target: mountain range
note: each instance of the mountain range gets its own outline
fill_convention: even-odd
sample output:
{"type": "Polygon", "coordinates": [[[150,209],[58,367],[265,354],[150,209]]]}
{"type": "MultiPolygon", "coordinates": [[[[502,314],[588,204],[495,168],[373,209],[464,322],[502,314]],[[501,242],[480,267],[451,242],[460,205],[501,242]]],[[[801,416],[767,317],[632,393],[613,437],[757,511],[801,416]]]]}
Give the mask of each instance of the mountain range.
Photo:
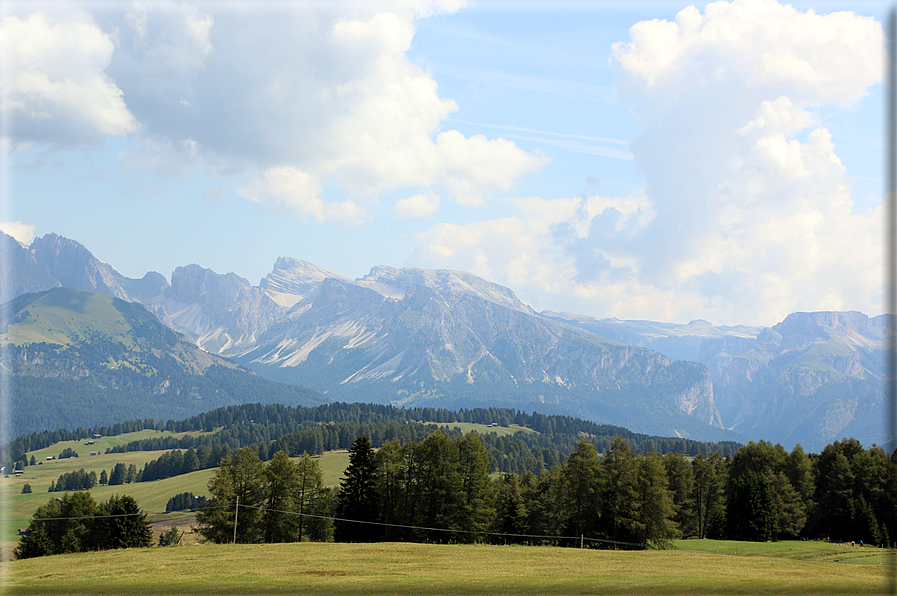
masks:
{"type": "MultiPolygon", "coordinates": [[[[0,300],[7,302],[54,288],[71,288],[142,305],[157,320],[206,352],[271,380],[313,388],[329,399],[443,407],[497,406],[572,415],[648,433],[708,440],[765,439],[815,449],[848,434],[868,443],[881,441],[883,316],[872,318],[855,312],[795,313],[773,327],[716,327],[704,320],[682,325],[645,321],[624,321],[566,313],[534,312],[509,289],[466,272],[378,266],[356,281],[300,260],[282,257],[257,287],[234,273],[220,274],[195,264],[177,268],[169,278],[152,271],[140,279],[126,278],[75,241],[50,233],[26,246],[0,234],[0,253],[12,266],[14,278],[0,290],[0,300]]],[[[20,368],[13,371],[18,378],[29,374],[20,368]]]]}

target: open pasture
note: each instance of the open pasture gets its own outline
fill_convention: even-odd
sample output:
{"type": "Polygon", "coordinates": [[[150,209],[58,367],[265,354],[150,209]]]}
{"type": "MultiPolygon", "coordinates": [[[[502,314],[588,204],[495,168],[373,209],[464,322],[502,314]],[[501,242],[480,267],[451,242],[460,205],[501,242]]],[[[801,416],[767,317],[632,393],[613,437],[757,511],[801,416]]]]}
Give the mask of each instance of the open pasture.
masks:
{"type": "Polygon", "coordinates": [[[512,435],[517,432],[537,433],[534,430],[514,424],[506,427],[500,426],[495,426],[491,427],[484,424],[460,422],[454,422],[446,424],[441,424],[441,426],[447,426],[451,429],[456,428],[460,429],[465,434],[475,430],[478,434],[493,433],[500,436],[512,435]]]}
{"type": "Polygon", "coordinates": [[[771,556],[740,556],[715,553],[711,544],[704,553],[693,550],[642,551],[601,551],[570,548],[380,543],[372,544],[300,543],[268,545],[196,545],[54,556],[0,564],[8,594],[68,595],[127,594],[140,595],[195,594],[482,594],[530,595],[575,594],[720,594],[881,594],[886,590],[888,567],[880,565],[854,565],[771,556]]]}
{"type": "MultiPolygon", "coordinates": [[[[117,463],[135,464],[138,470],[146,463],[161,456],[165,451],[144,451],[108,454],[103,453],[106,447],[114,446],[111,441],[121,444],[149,436],[166,436],[156,431],[143,431],[99,440],[93,446],[85,446],[83,441],[62,442],[41,450],[30,452],[43,464],[26,467],[21,477],[0,478],[0,500],[4,505],[0,525],[0,549],[6,559],[18,543],[17,528],[26,527],[35,510],[52,498],[63,496],[61,492],[48,492],[51,481],[55,482],[63,473],[75,472],[82,468],[87,472],[95,471],[98,477],[103,469],[110,473],[117,463]],[[79,452],[79,457],[46,461],[45,457],[59,455],[67,446],[79,452]],[[96,451],[100,441],[110,441],[103,444],[98,455],[89,456],[89,451],[96,451]],[[30,484],[33,493],[21,494],[25,483],[30,484]]],[[[164,513],[168,500],[177,494],[191,492],[196,495],[208,495],[207,485],[215,469],[208,469],[156,481],[110,486],[97,486],[89,491],[97,502],[106,501],[113,495],[129,495],[135,498],[140,507],[149,514],[148,518],[157,532],[174,525],[187,530],[190,520],[177,520],[176,515],[164,513]]],[[[321,465],[325,486],[337,487],[349,462],[348,451],[342,450],[325,453],[317,459],[321,465]]]]}

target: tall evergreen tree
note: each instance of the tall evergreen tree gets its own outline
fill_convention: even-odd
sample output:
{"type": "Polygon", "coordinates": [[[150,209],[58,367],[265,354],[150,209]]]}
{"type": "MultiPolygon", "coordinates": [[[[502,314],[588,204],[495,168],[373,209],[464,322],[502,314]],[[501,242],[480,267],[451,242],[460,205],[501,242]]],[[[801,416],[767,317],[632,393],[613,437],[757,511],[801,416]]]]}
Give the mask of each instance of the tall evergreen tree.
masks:
{"type": "MultiPolygon", "coordinates": [[[[461,496],[458,466],[459,456],[458,445],[452,439],[442,432],[437,430],[428,436],[414,451],[417,473],[414,496],[417,515],[415,525],[444,529],[454,529],[461,496]]],[[[447,532],[427,532],[427,539],[436,542],[448,542],[454,537],[447,532]]]]}
{"type": "Polygon", "coordinates": [[[265,484],[264,465],[252,449],[242,448],[234,456],[233,461],[222,460],[221,464],[216,470],[208,485],[211,496],[204,507],[196,512],[197,530],[206,540],[218,543],[228,543],[234,540],[234,523],[236,523],[236,541],[242,543],[251,543],[260,542],[264,534],[260,523],[262,515],[259,509],[265,505],[265,484]],[[235,511],[239,502],[239,511],[235,511]]]}
{"type": "Polygon", "coordinates": [[[635,485],[636,503],[635,520],[641,533],[641,545],[651,544],[656,547],[667,547],[673,539],[680,535],[676,524],[672,519],[675,512],[673,500],[673,494],[669,491],[667,478],[662,457],[657,453],[639,456],[636,461],[636,481],[635,485]]]}
{"type": "Polygon", "coordinates": [[[110,548],[114,549],[123,548],[146,547],[152,544],[152,530],[147,518],[146,513],[141,510],[133,497],[125,495],[121,496],[114,495],[106,502],[99,505],[98,516],[110,516],[98,518],[97,523],[98,543],[104,548],[110,548]]]}
{"type": "Polygon", "coordinates": [[[693,504],[698,538],[712,537],[721,538],[723,529],[725,490],[728,478],[728,470],[726,462],[717,452],[706,458],[699,452],[692,462],[694,477],[693,504]]]}
{"type": "Polygon", "coordinates": [[[734,478],[732,483],[731,494],[727,507],[727,535],[729,539],[736,540],[764,542],[772,538],[775,527],[775,510],[768,481],[765,477],[755,471],[747,471],[734,478]]]}
{"type": "MultiPolygon", "coordinates": [[[[527,511],[524,500],[521,494],[518,477],[515,473],[503,477],[496,507],[496,531],[500,533],[523,535],[529,533],[527,511]]],[[[525,537],[515,536],[510,536],[501,539],[505,542],[518,543],[527,541],[525,537]]]]}
{"type": "Polygon", "coordinates": [[[407,506],[406,463],[406,456],[409,449],[403,448],[397,438],[385,442],[377,452],[375,459],[377,470],[377,496],[379,505],[380,521],[386,524],[382,529],[382,533],[386,540],[390,540],[401,533],[390,526],[394,524],[407,525],[405,504],[407,506]]]}
{"type": "Polygon", "coordinates": [[[697,525],[694,513],[694,472],[692,466],[682,453],[671,453],[663,455],[663,463],[665,468],[669,489],[672,493],[675,512],[673,519],[684,536],[697,536],[697,525]]]}
{"type": "Polygon", "coordinates": [[[111,486],[124,484],[126,480],[127,474],[127,468],[124,463],[117,463],[114,467],[110,475],[108,483],[111,486]]]}
{"type": "MultiPolygon", "coordinates": [[[[373,450],[368,436],[358,436],[349,452],[349,464],[341,481],[337,511],[337,517],[346,520],[356,520],[362,522],[376,522],[378,515],[378,507],[376,487],[376,467],[373,450]]],[[[336,523],[335,536],[338,541],[351,542],[367,542],[373,540],[378,533],[377,527],[367,523],[354,523],[350,521],[340,521],[336,523]]]]}
{"type": "MultiPolygon", "coordinates": [[[[487,451],[475,430],[466,434],[458,440],[458,471],[459,489],[458,504],[453,527],[466,532],[481,532],[487,530],[494,511],[494,485],[489,476],[490,463],[487,451]]],[[[469,542],[477,538],[476,534],[465,533],[457,536],[460,541],[469,542]]]]}
{"type": "Polygon", "coordinates": [[[593,530],[598,510],[598,501],[601,484],[602,471],[597,450],[590,442],[583,439],[576,443],[576,449],[568,457],[561,476],[567,511],[565,516],[569,522],[564,533],[575,536],[580,536],[593,530]]]}
{"type": "Polygon", "coordinates": [[[300,512],[298,500],[300,488],[298,468],[283,451],[278,451],[264,469],[265,483],[265,511],[262,516],[263,522],[264,542],[271,543],[291,542],[297,540],[301,540],[301,530],[302,518],[291,513],[300,512]]]}
{"type": "Polygon", "coordinates": [[[606,474],[601,525],[607,538],[615,542],[637,544],[641,542],[641,532],[638,527],[634,508],[637,496],[635,490],[637,475],[634,455],[631,450],[628,440],[618,435],[613,437],[610,447],[606,452],[602,463],[606,474]]]}

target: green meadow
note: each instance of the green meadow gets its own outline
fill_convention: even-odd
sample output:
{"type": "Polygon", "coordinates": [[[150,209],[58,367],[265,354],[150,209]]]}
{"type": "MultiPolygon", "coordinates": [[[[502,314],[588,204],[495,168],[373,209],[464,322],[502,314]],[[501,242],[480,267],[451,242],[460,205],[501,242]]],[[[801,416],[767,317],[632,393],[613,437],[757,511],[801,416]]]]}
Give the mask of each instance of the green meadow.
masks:
{"type": "MultiPolygon", "coordinates": [[[[35,509],[60,494],[46,491],[61,474],[81,469],[108,472],[119,462],[139,467],[161,455],[163,451],[104,454],[105,449],[142,438],[171,434],[150,430],[97,440],[93,446],[81,441],[65,442],[28,454],[43,463],[27,467],[23,476],[0,479],[0,496],[5,504],[1,541],[6,561],[0,562],[2,593],[54,595],[136,594],[494,594],[879,594],[888,590],[896,553],[874,548],[801,541],[769,543],[699,540],[677,540],[674,549],[662,551],[614,551],[548,547],[379,543],[373,544],[306,543],[261,545],[202,545],[189,533],[181,546],[61,555],[16,561],[8,560],[18,540],[16,528],[26,526],[35,509]],[[68,447],[78,451],[79,458],[46,461],[68,447]],[[23,484],[30,483],[34,493],[21,495],[23,484]]],[[[151,482],[97,487],[90,492],[99,503],[114,494],[131,494],[148,514],[156,536],[173,525],[188,531],[195,518],[192,512],[163,513],[169,498],[183,492],[205,495],[213,469],[151,482]]],[[[327,486],[337,486],[349,461],[347,451],[333,451],[318,458],[327,486]]],[[[455,423],[464,431],[509,433],[519,429],[455,423]]]]}
{"type": "Polygon", "coordinates": [[[507,546],[380,543],[368,544],[307,543],[260,545],[214,545],[208,544],[62,555],[2,563],[0,567],[9,594],[87,596],[102,594],[154,595],[183,594],[486,594],[519,595],[618,594],[690,595],[707,594],[881,594],[888,588],[888,572],[894,568],[879,564],[846,564],[829,562],[830,547],[816,543],[800,557],[779,556],[778,550],[789,543],[767,543],[748,556],[722,553],[733,545],[707,542],[701,549],[686,548],[662,551],[610,551],[568,548],[507,546]],[[809,556],[814,548],[820,548],[819,557],[809,556]]]}
{"type": "MultiPolygon", "coordinates": [[[[97,439],[93,445],[85,445],[86,441],[68,441],[28,453],[29,460],[32,454],[40,465],[27,466],[21,477],[0,478],[0,502],[4,504],[0,534],[0,545],[5,559],[9,558],[18,541],[17,528],[27,527],[35,510],[53,498],[63,496],[60,492],[48,492],[49,486],[63,474],[84,468],[86,472],[95,471],[98,477],[103,469],[110,473],[117,463],[135,464],[139,470],[146,463],[161,456],[166,451],[146,451],[105,454],[106,449],[144,438],[170,436],[169,432],[145,430],[144,431],[97,439]],[[46,461],[46,457],[57,456],[66,448],[74,449],[80,457],[46,461]],[[32,493],[22,495],[22,489],[26,483],[31,485],[32,493]],[[99,455],[89,456],[90,451],[97,451],[99,455]]],[[[108,500],[109,496],[126,494],[134,497],[142,509],[148,513],[156,535],[174,525],[187,530],[195,517],[189,512],[164,513],[169,499],[179,493],[190,492],[196,495],[206,495],[208,483],[215,469],[208,469],[161,480],[113,486],[97,486],[89,491],[97,502],[108,500]]],[[[326,453],[317,459],[322,469],[326,486],[337,487],[348,462],[348,451],[342,450],[326,453]]],[[[197,435],[203,433],[177,433],[176,438],[187,434],[197,435]]]]}

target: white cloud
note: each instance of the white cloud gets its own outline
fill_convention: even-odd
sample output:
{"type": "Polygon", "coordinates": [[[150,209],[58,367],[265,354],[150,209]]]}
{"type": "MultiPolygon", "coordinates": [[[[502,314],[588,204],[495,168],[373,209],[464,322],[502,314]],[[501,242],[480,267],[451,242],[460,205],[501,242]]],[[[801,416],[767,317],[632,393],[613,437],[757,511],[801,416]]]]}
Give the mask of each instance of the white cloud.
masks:
{"type": "Polygon", "coordinates": [[[433,216],[438,211],[440,204],[440,200],[439,196],[431,191],[427,193],[421,193],[396,201],[395,208],[396,213],[403,217],[410,218],[424,218],[433,216]]]}
{"type": "Polygon", "coordinates": [[[851,106],[862,99],[870,86],[880,81],[883,35],[878,22],[846,12],[818,15],[766,0],[709,3],[702,14],[693,6],[680,12],[674,23],[655,21],[637,23],[631,30],[632,42],[614,44],[612,62],[623,95],[631,100],[645,127],[643,136],[633,143],[633,152],[647,180],[647,191],[656,212],[655,225],[646,227],[643,244],[632,248],[644,264],[636,275],[641,284],[703,296],[702,309],[719,320],[770,323],[794,310],[822,309],[835,303],[873,313],[880,311],[880,212],[856,212],[846,174],[829,133],[808,108],[826,105],[851,106]]]}
{"type": "Polygon", "coordinates": [[[261,179],[254,180],[246,187],[237,189],[238,194],[245,197],[262,208],[275,213],[292,213],[303,218],[310,218],[319,223],[327,221],[340,221],[356,223],[365,219],[367,215],[366,211],[351,200],[339,202],[329,202],[322,200],[319,196],[322,191],[321,183],[312,175],[291,167],[286,166],[268,169],[261,179]]]}
{"type": "Polygon", "coordinates": [[[25,224],[19,221],[8,222],[4,221],[0,221],[0,231],[1,231],[13,237],[23,244],[29,245],[34,238],[36,229],[35,225],[25,224]]]}
{"type": "MultiPolygon", "coordinates": [[[[431,266],[466,270],[511,287],[537,308],[551,308],[559,295],[578,296],[583,306],[600,304],[605,312],[615,306],[609,302],[594,299],[610,285],[619,286],[625,285],[618,274],[602,276],[600,280],[582,280],[577,260],[569,247],[587,242],[591,234],[597,232],[617,235],[607,248],[595,250],[595,255],[619,269],[633,268],[632,256],[624,251],[632,237],[653,219],[652,207],[644,196],[638,194],[622,198],[592,197],[577,199],[562,199],[548,200],[537,197],[528,197],[514,200],[518,216],[465,224],[441,223],[416,236],[417,245],[411,257],[414,262],[431,266]]],[[[628,298],[616,306],[621,313],[631,305],[628,298]]]]}
{"type": "Polygon", "coordinates": [[[126,105],[122,92],[105,71],[111,60],[114,48],[112,40],[92,22],[85,20],[69,20],[56,22],[43,12],[34,12],[23,20],[14,15],[5,18],[0,26],[0,47],[5,59],[2,87],[10,123],[11,145],[19,145],[30,142],[63,147],[84,143],[99,143],[107,136],[123,137],[138,130],[139,124],[126,105]]]}
{"type": "Polygon", "coordinates": [[[670,91],[696,93],[733,83],[749,94],[767,94],[776,88],[776,95],[787,95],[800,103],[832,103],[849,106],[864,95],[869,85],[879,80],[882,73],[883,36],[880,25],[871,17],[862,17],[847,11],[821,15],[809,11],[803,14],[791,5],[781,5],[774,0],[736,0],[732,3],[720,1],[707,4],[703,16],[694,5],[680,11],[674,23],[663,20],[643,21],[631,26],[631,42],[618,42],[613,45],[611,63],[643,99],[652,99],[665,106],[678,100],[670,91]]]}
{"type": "Polygon", "coordinates": [[[873,314],[881,311],[880,211],[857,211],[844,167],[817,108],[824,105],[854,106],[880,78],[883,37],[878,22],[846,12],[820,16],[764,0],[709,3],[703,14],[693,6],[681,11],[674,22],[644,21],[631,27],[632,41],[613,45],[611,61],[620,90],[644,125],[642,136],[632,143],[633,154],[648,183],[644,192],[623,198],[544,199],[533,197],[515,201],[517,217],[459,226],[439,224],[419,236],[413,260],[475,271],[512,286],[537,308],[551,308],[558,296],[574,296],[578,310],[594,315],[686,321],[700,317],[719,323],[773,324],[795,310],[858,309],[873,314]]]}
{"type": "Polygon", "coordinates": [[[270,168],[287,165],[347,191],[356,203],[393,188],[426,194],[438,186],[444,195],[469,205],[479,205],[492,196],[508,191],[519,176],[539,168],[546,162],[504,139],[466,138],[456,131],[440,131],[440,123],[459,107],[452,100],[440,97],[433,75],[406,56],[415,35],[415,18],[456,10],[463,2],[394,1],[388,2],[286,3],[259,10],[228,4],[135,3],[120,24],[119,47],[110,69],[139,119],[147,124],[148,147],[165,148],[186,138],[195,143],[196,155],[212,170],[224,174],[242,171],[261,173],[270,168]]]}

